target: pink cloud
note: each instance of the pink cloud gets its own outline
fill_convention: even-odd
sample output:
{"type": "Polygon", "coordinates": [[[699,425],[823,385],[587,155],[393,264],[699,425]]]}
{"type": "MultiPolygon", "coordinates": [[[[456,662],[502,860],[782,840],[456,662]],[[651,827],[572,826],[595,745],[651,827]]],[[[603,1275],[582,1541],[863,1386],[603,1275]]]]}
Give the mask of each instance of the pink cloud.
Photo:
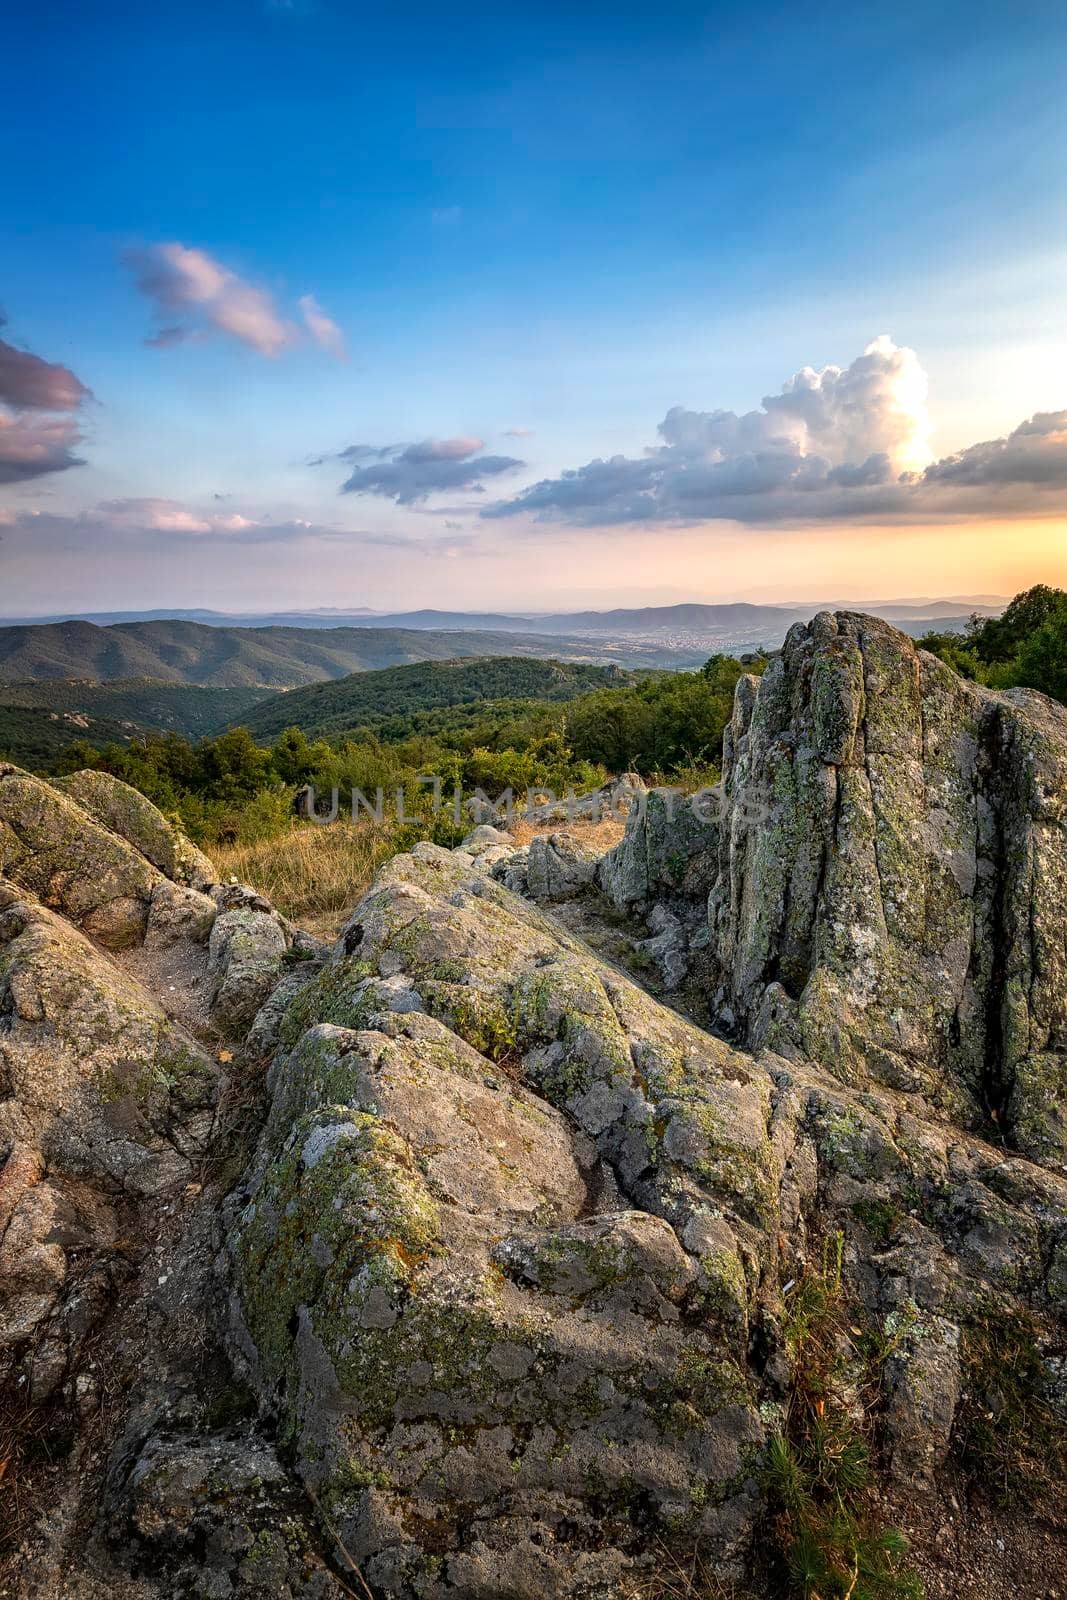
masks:
{"type": "Polygon", "coordinates": [[[0,409],[0,483],[19,482],[85,463],[73,451],[82,438],[75,420],[65,417],[39,417],[0,409]]]}
{"type": "Polygon", "coordinates": [[[312,294],[305,294],[298,302],[306,326],[311,336],[318,345],[339,360],[347,359],[344,334],[336,322],[324,311],[312,294]]]}
{"type": "MultiPolygon", "coordinates": [[[[272,359],[299,342],[301,335],[297,326],[283,315],[270,292],[240,277],[203,250],[170,241],[126,256],[141,291],[154,303],[161,325],[145,342],[162,349],[213,332],[229,336],[272,359]]],[[[303,321],[312,340],[335,356],[344,357],[344,341],[341,329],[325,312],[312,295],[304,295],[299,303],[303,321]]]]}

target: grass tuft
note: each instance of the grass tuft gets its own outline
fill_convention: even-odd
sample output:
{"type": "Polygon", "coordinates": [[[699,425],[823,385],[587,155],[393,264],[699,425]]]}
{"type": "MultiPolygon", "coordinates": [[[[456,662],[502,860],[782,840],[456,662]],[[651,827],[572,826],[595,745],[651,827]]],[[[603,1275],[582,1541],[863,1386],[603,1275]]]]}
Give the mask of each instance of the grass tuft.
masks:
{"type": "Polygon", "coordinates": [[[223,879],[233,877],[254,887],[293,922],[321,938],[335,938],[348,914],[369,887],[377,869],[404,844],[398,841],[396,825],[366,821],[354,823],[339,820],[326,825],[294,824],[276,836],[255,843],[215,847],[215,859],[223,879]]]}
{"type": "Polygon", "coordinates": [[[922,1584],[906,1563],[906,1542],[896,1530],[880,1525],[871,1479],[867,1414],[860,1402],[845,1403],[846,1378],[855,1393],[857,1379],[872,1378],[846,1313],[842,1283],[843,1235],[837,1234],[825,1243],[820,1265],[808,1268],[787,1298],[783,1329],[794,1372],[782,1433],[771,1442],[764,1459],[764,1483],[776,1514],[775,1539],[790,1592],[804,1600],[922,1600],[922,1584]]]}
{"type": "Polygon", "coordinates": [[[964,1389],[954,1437],[955,1456],[973,1485],[982,1487],[1003,1507],[1030,1500],[1067,1476],[1067,1433],[1046,1396],[1047,1375],[1040,1353],[1041,1326],[1036,1319],[1019,1310],[988,1306],[964,1328],[961,1349],[964,1389]]]}

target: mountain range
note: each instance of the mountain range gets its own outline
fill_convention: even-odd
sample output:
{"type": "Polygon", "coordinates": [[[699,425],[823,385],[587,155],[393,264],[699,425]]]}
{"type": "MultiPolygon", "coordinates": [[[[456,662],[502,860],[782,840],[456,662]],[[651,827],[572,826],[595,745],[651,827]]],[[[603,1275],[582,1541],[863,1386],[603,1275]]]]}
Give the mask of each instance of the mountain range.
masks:
{"type": "Polygon", "coordinates": [[[584,634],[715,633],[739,630],[785,632],[795,621],[805,621],[821,610],[848,609],[878,616],[900,625],[912,622],[965,622],[973,611],[983,615],[1000,614],[1007,600],[987,595],[941,599],[925,597],[879,602],[827,601],[755,604],[746,602],[715,604],[689,603],[662,606],[538,614],[451,611],[427,609],[378,613],[367,608],[295,610],[257,615],[205,610],[139,611],[0,618],[0,627],[49,625],[79,621],[105,626],[149,622],[182,621],[216,627],[254,629],[273,627],[334,630],[338,628],[512,632],[538,634],[584,634]]]}
{"type": "Polygon", "coordinates": [[[507,634],[477,630],[437,631],[426,629],[243,627],[209,626],[177,619],[103,625],[81,621],[0,628],[0,684],[53,679],[89,679],[99,682],[140,679],[228,688],[262,686],[282,689],[409,662],[504,654],[535,657],[553,656],[586,661],[615,661],[634,666],[684,667],[699,664],[708,651],[638,644],[609,651],[580,641],[544,635],[507,634]]]}

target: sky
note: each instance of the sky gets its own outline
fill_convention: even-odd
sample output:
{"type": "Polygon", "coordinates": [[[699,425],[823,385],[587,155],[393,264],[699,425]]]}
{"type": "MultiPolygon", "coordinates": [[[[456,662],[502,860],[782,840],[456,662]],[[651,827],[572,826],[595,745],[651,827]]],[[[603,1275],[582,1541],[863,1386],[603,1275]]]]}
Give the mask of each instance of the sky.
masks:
{"type": "Polygon", "coordinates": [[[1011,594],[1035,582],[1067,584],[1067,10],[1060,3],[734,4],[527,3],[366,7],[343,0],[159,0],[155,5],[41,1],[6,18],[0,220],[0,615],[202,606],[234,612],[329,607],[543,610],[681,601],[871,599],[919,595],[1011,594]]]}

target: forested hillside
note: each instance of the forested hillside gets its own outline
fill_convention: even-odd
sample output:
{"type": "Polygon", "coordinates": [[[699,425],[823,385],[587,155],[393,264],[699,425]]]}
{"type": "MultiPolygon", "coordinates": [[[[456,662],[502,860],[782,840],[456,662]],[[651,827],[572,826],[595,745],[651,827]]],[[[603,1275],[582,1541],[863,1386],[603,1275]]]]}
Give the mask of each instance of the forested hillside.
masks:
{"type": "Polygon", "coordinates": [[[484,714],[486,702],[544,702],[564,701],[599,688],[618,687],[639,682],[639,674],[612,667],[494,656],[463,660],[417,663],[308,686],[266,700],[246,716],[235,716],[259,739],[275,737],[288,726],[297,726],[310,738],[330,738],[365,730],[393,739],[420,732],[440,731],[484,714]]]}

